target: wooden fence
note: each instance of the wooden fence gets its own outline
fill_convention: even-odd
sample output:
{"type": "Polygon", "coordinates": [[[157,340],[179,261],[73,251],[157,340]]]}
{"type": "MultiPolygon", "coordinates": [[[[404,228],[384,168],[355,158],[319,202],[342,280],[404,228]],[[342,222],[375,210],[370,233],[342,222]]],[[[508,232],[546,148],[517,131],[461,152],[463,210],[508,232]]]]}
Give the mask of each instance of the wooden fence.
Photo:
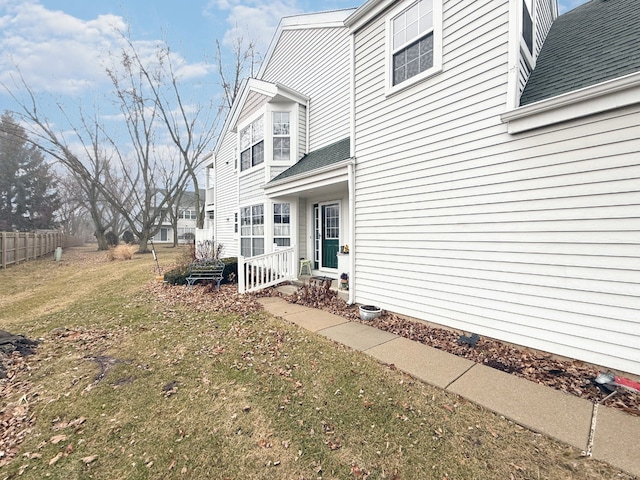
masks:
{"type": "Polygon", "coordinates": [[[57,231],[40,233],[20,232],[0,232],[0,264],[1,268],[7,268],[9,265],[31,260],[53,253],[57,247],[67,247],[79,245],[83,243],[80,237],[69,236],[57,231]]]}

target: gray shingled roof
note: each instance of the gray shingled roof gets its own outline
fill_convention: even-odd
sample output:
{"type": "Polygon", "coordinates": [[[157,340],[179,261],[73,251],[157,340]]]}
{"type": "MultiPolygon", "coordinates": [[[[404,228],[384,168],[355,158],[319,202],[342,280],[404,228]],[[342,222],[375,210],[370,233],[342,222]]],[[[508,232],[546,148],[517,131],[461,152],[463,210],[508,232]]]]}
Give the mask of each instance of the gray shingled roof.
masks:
{"type": "Polygon", "coordinates": [[[613,79],[635,72],[640,71],[640,2],[636,0],[592,0],[558,17],[553,24],[541,51],[534,71],[531,75],[521,97],[520,104],[524,105],[613,79]]]}
{"type": "Polygon", "coordinates": [[[274,182],[319,169],[341,161],[350,158],[350,138],[346,138],[335,143],[309,153],[304,156],[295,164],[274,178],[271,182],[274,182]]]}

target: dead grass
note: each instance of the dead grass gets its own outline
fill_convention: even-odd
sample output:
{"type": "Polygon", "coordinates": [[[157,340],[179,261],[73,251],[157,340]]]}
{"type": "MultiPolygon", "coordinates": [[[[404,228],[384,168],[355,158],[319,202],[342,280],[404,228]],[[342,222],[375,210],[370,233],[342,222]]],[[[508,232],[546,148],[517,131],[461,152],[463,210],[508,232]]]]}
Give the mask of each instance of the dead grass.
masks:
{"type": "Polygon", "coordinates": [[[122,244],[108,249],[107,254],[107,259],[110,261],[116,261],[131,260],[134,254],[137,250],[137,247],[132,245],[126,245],[122,244]]]}
{"type": "MultiPolygon", "coordinates": [[[[178,478],[203,479],[241,478],[262,479],[455,479],[627,479],[632,478],[606,465],[580,456],[576,450],[529,431],[456,396],[421,383],[375,360],[265,314],[251,298],[236,296],[232,287],[224,286],[219,294],[197,285],[188,294],[186,288],[155,284],[152,256],[135,256],[133,262],[107,262],[102,254],[84,251],[63,253],[63,262],[33,286],[28,282],[29,274],[50,266],[42,260],[0,272],[0,283],[15,283],[0,312],[0,323],[14,332],[42,339],[36,356],[26,358],[27,366],[16,371],[3,396],[0,411],[14,410],[31,420],[19,449],[5,455],[0,478],[40,478],[151,479],[178,478]],[[57,306],[49,311],[41,309],[42,303],[57,306]]],[[[176,261],[179,251],[158,249],[161,266],[176,261]]]]}

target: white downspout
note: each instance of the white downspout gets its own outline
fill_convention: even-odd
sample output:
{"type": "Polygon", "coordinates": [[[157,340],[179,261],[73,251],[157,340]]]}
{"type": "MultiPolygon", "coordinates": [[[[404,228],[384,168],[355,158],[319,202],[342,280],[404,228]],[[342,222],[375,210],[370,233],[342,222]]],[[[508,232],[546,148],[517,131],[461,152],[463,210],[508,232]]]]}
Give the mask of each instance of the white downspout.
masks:
{"type": "Polygon", "coordinates": [[[304,154],[307,154],[310,150],[309,144],[310,138],[310,99],[307,99],[306,104],[306,119],[305,146],[305,150],[304,154]]]}
{"type": "Polygon", "coordinates": [[[355,236],[355,219],[354,215],[355,211],[355,193],[354,188],[355,186],[354,163],[350,163],[348,166],[348,186],[349,196],[348,200],[349,222],[349,234],[348,234],[350,250],[349,257],[349,270],[350,274],[349,283],[349,292],[347,304],[352,305],[355,299],[355,255],[356,251],[354,242],[355,236]]]}
{"type": "Polygon", "coordinates": [[[348,188],[349,198],[348,202],[349,220],[349,244],[350,248],[349,259],[349,270],[350,271],[348,304],[351,305],[355,302],[355,289],[356,285],[355,264],[356,247],[355,242],[355,151],[356,153],[355,144],[355,33],[350,34],[350,64],[351,62],[350,77],[350,156],[352,161],[348,166],[348,188]]]}

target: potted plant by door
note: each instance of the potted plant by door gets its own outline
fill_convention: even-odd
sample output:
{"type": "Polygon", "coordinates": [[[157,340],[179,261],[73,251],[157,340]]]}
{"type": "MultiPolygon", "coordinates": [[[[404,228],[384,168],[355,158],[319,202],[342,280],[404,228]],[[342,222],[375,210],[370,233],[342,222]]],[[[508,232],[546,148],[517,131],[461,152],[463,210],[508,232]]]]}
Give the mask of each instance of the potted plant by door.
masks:
{"type": "Polygon", "coordinates": [[[361,305],[359,308],[360,314],[360,318],[364,321],[370,321],[380,316],[381,314],[381,310],[379,307],[371,305],[361,305]]]}

